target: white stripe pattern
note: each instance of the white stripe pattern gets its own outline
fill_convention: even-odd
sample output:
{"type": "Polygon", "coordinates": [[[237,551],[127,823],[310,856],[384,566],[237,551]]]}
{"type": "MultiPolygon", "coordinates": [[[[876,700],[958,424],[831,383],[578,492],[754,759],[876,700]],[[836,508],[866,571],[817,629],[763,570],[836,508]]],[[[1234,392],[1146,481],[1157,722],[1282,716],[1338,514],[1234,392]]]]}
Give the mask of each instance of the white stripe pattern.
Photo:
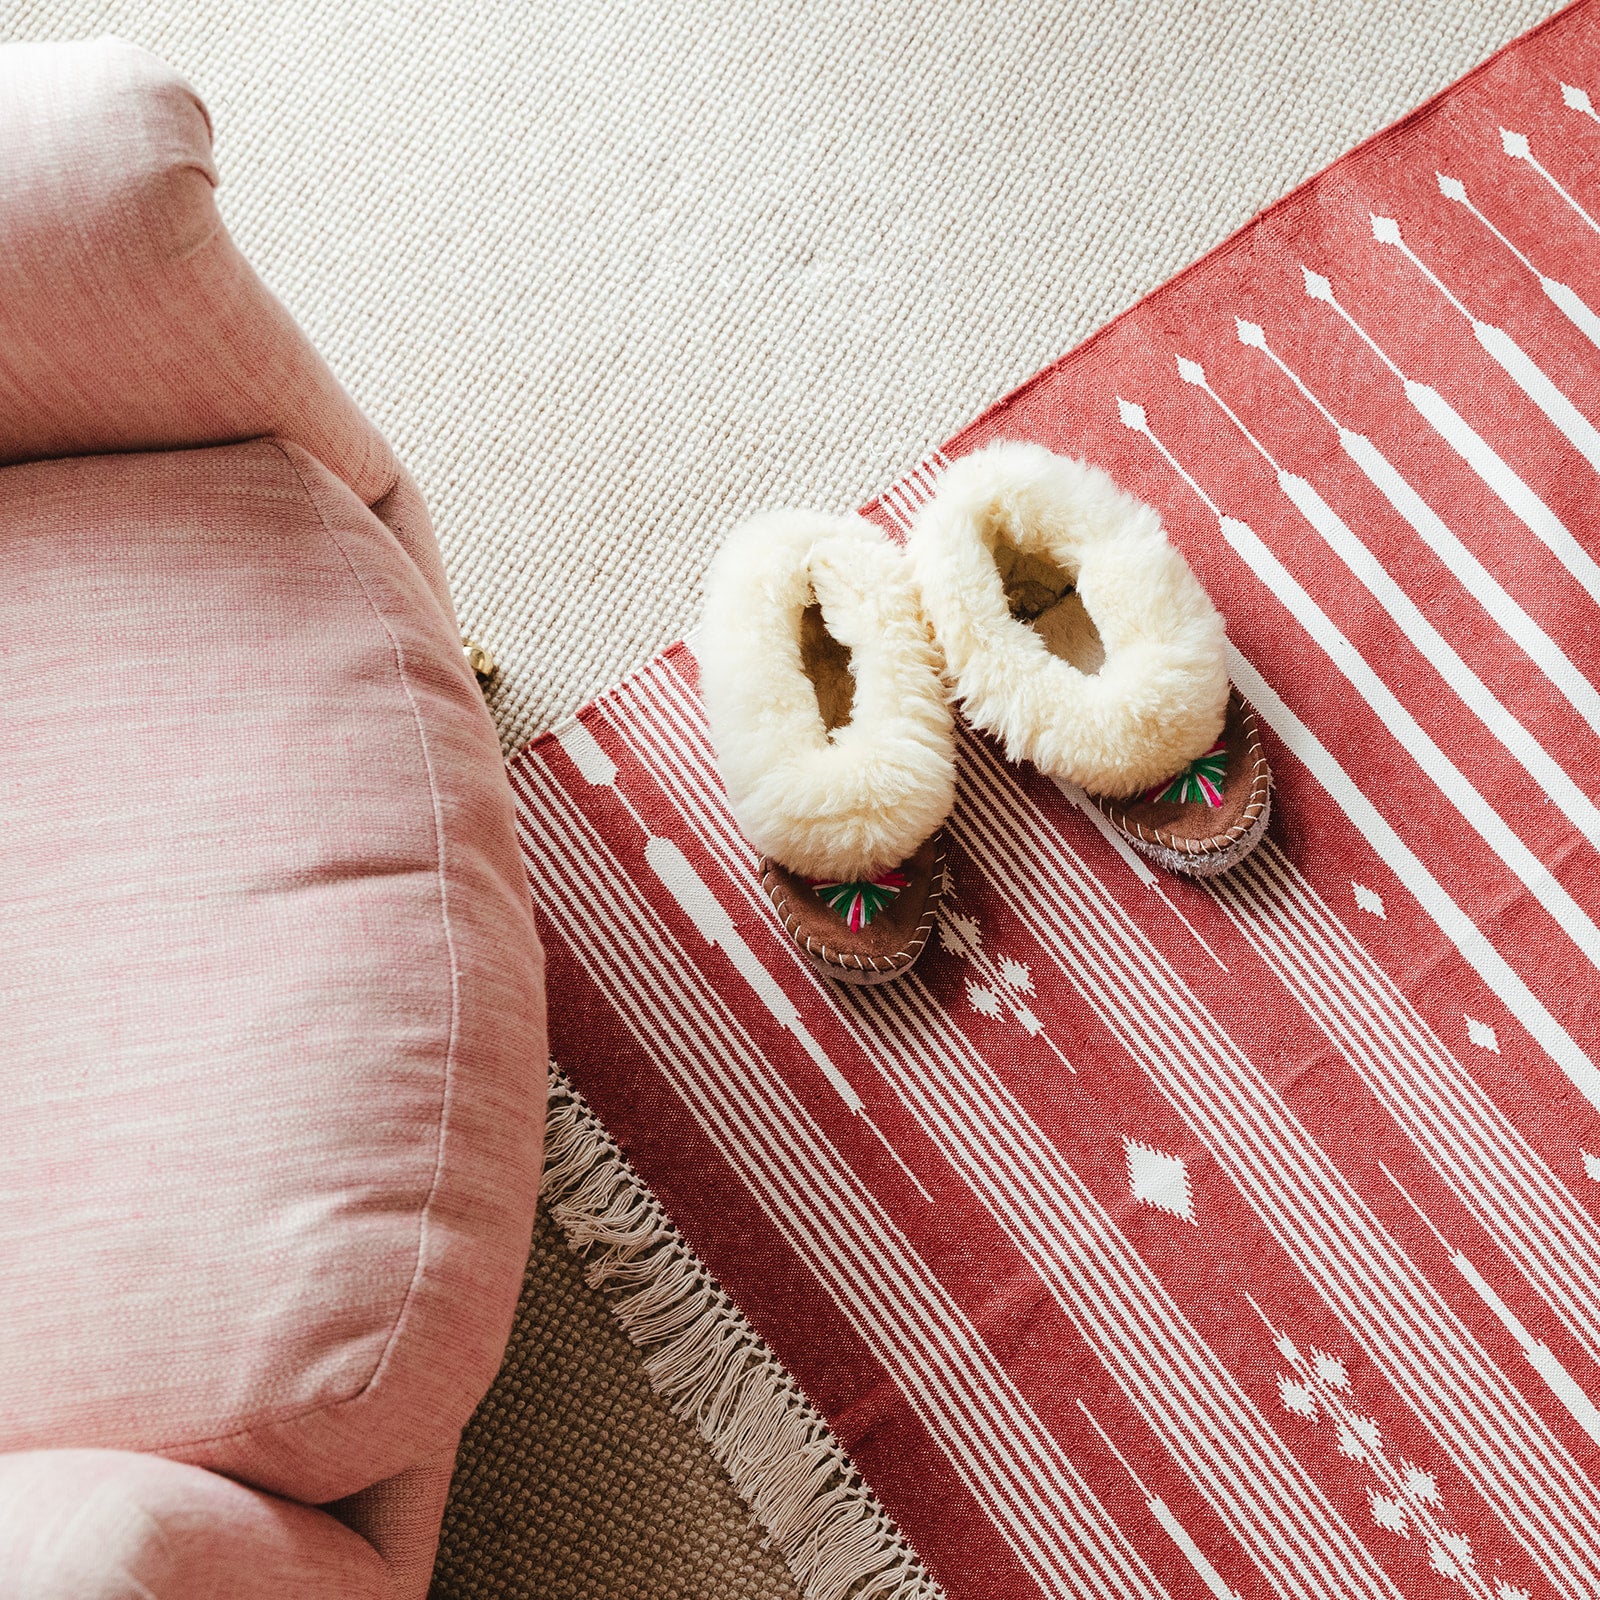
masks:
{"type": "Polygon", "coordinates": [[[592,972],[636,1040],[790,1246],[861,1335],[1027,1570],[1047,1594],[1113,1600],[1162,1600],[1164,1589],[1102,1507],[956,1304],[750,1038],[734,1012],[636,886],[536,752],[511,770],[530,869],[543,904],[563,907],[557,925],[579,961],[592,972]]]}
{"type": "Polygon", "coordinates": [[[1600,1228],[1274,842],[1267,839],[1242,866],[1206,886],[1257,952],[1488,1234],[1539,1291],[1594,1361],[1600,1361],[1600,1228]]]}
{"type": "MultiPolygon", "coordinates": [[[[1045,1283],[1142,1415],[1281,1594],[1319,1600],[1329,1592],[1362,1595],[1391,1594],[1387,1579],[1121,1233],[1091,1191],[913,972],[892,986],[841,993],[805,970],[808,980],[1045,1283]]],[[[754,854],[733,827],[715,779],[708,737],[698,705],[666,664],[646,668],[631,686],[641,711],[606,708],[688,823],[720,857],[733,884],[765,921],[767,914],[749,887],[756,883],[754,854]]]]}
{"type": "Polygon", "coordinates": [[[1534,491],[1436,389],[1408,377],[1358,321],[1338,301],[1327,278],[1302,267],[1308,296],[1329,305],[1399,381],[1410,405],[1511,511],[1551,552],[1592,599],[1600,604],[1600,567],[1557,516],[1534,491]]]}
{"type": "Polygon", "coordinates": [[[942,452],[936,450],[877,497],[877,502],[892,519],[900,533],[908,533],[917,511],[932,497],[939,471],[950,464],[942,452]]]}
{"type": "Polygon", "coordinates": [[[1341,428],[1340,445],[1360,469],[1509,636],[1542,671],[1558,691],[1596,733],[1600,735],[1600,693],[1563,650],[1479,563],[1369,439],[1341,428]]]}
{"type": "Polygon", "coordinates": [[[1326,791],[1467,962],[1595,1109],[1600,1111],[1600,1070],[1433,876],[1334,757],[1246,658],[1229,646],[1229,676],[1284,745],[1313,773],[1326,791]]]}
{"type": "Polygon", "coordinates": [[[1146,1505],[1152,1516],[1184,1554],[1214,1600],[1240,1600],[1237,1591],[1229,1588],[1224,1579],[1160,1496],[1151,1491],[1083,1401],[1079,1399],[1079,1407],[1108,1450],[1117,1460],[1145,1500],[1146,1505]]]}
{"type": "Polygon", "coordinates": [[[1041,816],[989,751],[968,739],[967,808],[952,830],[1020,921],[1032,927],[1059,969],[1206,1146],[1289,1258],[1563,1594],[1585,1600],[1600,1592],[1600,1497],[1575,1460],[1405,1253],[1265,1078],[1059,835],[1040,825],[1041,816]]]}
{"type": "Polygon", "coordinates": [[[1502,148],[1506,155],[1526,162],[1554,191],[1589,229],[1600,235],[1600,224],[1539,161],[1532,153],[1531,145],[1526,135],[1501,127],[1500,132],[1502,148]]]}
{"type": "Polygon", "coordinates": [[[1477,318],[1422,259],[1406,245],[1396,220],[1374,215],[1371,222],[1376,241],[1396,248],[1467,322],[1479,344],[1593,468],[1600,472],[1600,433],[1504,329],[1477,318]]]}
{"type": "Polygon", "coordinates": [[[1546,296],[1596,348],[1600,350],[1600,319],[1575,290],[1565,283],[1548,277],[1472,202],[1463,183],[1442,173],[1436,173],[1440,194],[1464,207],[1536,280],[1546,296]]]}
{"type": "MultiPolygon", "coordinates": [[[[1439,674],[1445,684],[1501,744],[1591,846],[1600,850],[1600,808],[1495,696],[1308,480],[1287,472],[1210,385],[1197,363],[1179,362],[1186,380],[1206,393],[1273,470],[1280,491],[1368,591],[1400,631],[1439,674]]],[[[1268,582],[1341,668],[1351,649],[1345,642],[1330,648],[1326,641],[1343,637],[1300,585],[1287,595],[1273,581],[1287,569],[1252,563],[1259,577],[1268,582]]],[[[1365,692],[1377,675],[1358,677],[1347,671],[1354,687],[1365,692]]],[[[1368,703],[1385,718],[1385,702],[1368,695],[1368,703]]],[[[1600,933],[1597,929],[1592,959],[1600,966],[1600,933]]],[[[1397,737],[1411,730],[1390,724],[1397,737]]],[[[1399,705],[1391,694],[1387,702],[1399,705]]]]}
{"type": "Polygon", "coordinates": [[[1239,321],[1235,323],[1241,342],[1264,353],[1336,432],[1343,451],[1486,612],[1542,672],[1595,733],[1600,736],[1600,694],[1555,641],[1492,576],[1371,440],[1344,426],[1292,368],[1270,346],[1263,330],[1256,324],[1239,321]]]}
{"type": "MultiPolygon", "coordinates": [[[[1600,1069],[1453,899],[1323,744],[1234,646],[1227,646],[1230,677],[1281,741],[1301,760],[1459,952],[1591,1104],[1600,1111],[1600,1069]]],[[[1118,401],[1123,424],[1147,437],[1176,473],[1217,518],[1225,538],[1242,537],[1253,550],[1259,548],[1272,565],[1278,565],[1248,526],[1226,516],[1152,433],[1142,407],[1118,401]]],[[[1360,657],[1345,640],[1349,653],[1360,657]]]]}
{"type": "Polygon", "coordinates": [[[1280,600],[1458,813],[1529,891],[1589,962],[1600,971],[1600,928],[1425,731],[1359,651],[1248,525],[1221,512],[1151,429],[1142,409],[1122,402],[1126,425],[1144,434],[1216,516],[1224,538],[1269,591],[1280,600]],[[1126,420],[1137,412],[1137,423],[1126,420]]]}
{"type": "Polygon", "coordinates": [[[1472,1292],[1511,1336],[1528,1363],[1591,1440],[1600,1445],[1600,1409],[1596,1408],[1550,1348],[1537,1339],[1466,1254],[1452,1245],[1383,1162],[1380,1168],[1431,1233],[1472,1292]]]}

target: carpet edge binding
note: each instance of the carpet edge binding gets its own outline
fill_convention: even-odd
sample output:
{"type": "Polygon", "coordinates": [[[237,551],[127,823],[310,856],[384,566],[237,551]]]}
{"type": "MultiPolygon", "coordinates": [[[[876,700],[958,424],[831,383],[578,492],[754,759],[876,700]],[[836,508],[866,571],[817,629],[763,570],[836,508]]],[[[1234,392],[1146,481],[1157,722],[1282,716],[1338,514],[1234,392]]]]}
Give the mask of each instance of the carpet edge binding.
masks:
{"type": "Polygon", "coordinates": [[[571,1249],[584,1262],[586,1278],[642,1353],[650,1384],[679,1418],[693,1424],[775,1545],[807,1600],[944,1600],[944,1595],[800,1386],[707,1269],[570,1080],[552,1060],[541,1198],[571,1249]]]}

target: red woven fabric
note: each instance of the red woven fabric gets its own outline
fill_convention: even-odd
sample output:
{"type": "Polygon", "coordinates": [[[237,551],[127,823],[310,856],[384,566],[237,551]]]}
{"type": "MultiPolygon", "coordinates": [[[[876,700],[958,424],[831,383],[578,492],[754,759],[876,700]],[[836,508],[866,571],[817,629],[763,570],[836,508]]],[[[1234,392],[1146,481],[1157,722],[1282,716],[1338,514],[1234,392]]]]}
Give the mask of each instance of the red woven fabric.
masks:
{"type": "Polygon", "coordinates": [[[715,782],[689,648],[678,646],[513,764],[526,852],[547,922],[555,1054],[715,1273],[798,1377],[951,1595],[1494,1597],[1600,1595],[1600,1075],[1594,1064],[1600,909],[1596,607],[1600,602],[1600,124],[1581,90],[1600,92],[1600,11],[1570,9],[1300,190],[975,423],[870,508],[886,527],[905,522],[949,459],[1003,436],[1093,458],[1156,506],[1229,620],[1235,680],[1261,713],[1279,783],[1270,839],[1246,866],[1208,885],[1157,878],[1052,784],[966,735],[952,839],[953,888],[938,947],[908,980],[873,992],[829,987],[785,947],[715,782]]]}

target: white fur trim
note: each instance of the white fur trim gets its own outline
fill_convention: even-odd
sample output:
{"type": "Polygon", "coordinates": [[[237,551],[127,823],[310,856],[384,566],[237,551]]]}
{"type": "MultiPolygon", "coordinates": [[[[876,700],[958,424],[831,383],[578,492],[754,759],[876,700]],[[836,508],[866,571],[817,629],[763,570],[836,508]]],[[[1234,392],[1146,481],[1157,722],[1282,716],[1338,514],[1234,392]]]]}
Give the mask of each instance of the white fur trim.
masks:
{"type": "Polygon", "coordinates": [[[954,798],[953,721],[906,557],[862,518],[779,511],[751,518],[732,533],[712,563],[706,582],[704,624],[696,643],[701,685],[721,774],[735,818],[753,845],[794,871],[815,878],[857,878],[896,866],[915,852],[946,818],[954,798]],[[801,614],[818,603],[829,634],[852,651],[854,698],[851,719],[829,735],[800,655],[801,614]]]}
{"type": "Polygon", "coordinates": [[[1224,623],[1181,555],[1168,541],[1156,510],[1121,490],[1103,470],[1032,444],[1001,441],[954,463],[916,519],[908,542],[923,601],[968,718],[1000,739],[1010,760],[1030,760],[1046,773],[1107,797],[1132,795],[1169,777],[1207,749],[1223,729],[1229,687],[1224,658],[1224,623]],[[1105,646],[1105,663],[1092,675],[1051,654],[1037,630],[1011,616],[993,551],[1000,533],[1019,550],[1047,558],[1069,575],[1105,646]]]}

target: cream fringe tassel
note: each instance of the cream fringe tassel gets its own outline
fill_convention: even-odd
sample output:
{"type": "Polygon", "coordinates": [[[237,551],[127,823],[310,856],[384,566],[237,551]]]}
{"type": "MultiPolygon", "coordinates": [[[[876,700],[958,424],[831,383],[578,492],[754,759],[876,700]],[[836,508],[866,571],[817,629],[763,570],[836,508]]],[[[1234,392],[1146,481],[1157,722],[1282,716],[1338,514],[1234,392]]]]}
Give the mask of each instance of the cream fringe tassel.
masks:
{"type": "Polygon", "coordinates": [[[822,1416],[708,1272],[565,1075],[552,1063],[542,1198],[574,1251],[586,1261],[589,1284],[607,1290],[610,1309],[643,1352],[651,1383],[680,1417],[693,1422],[769,1534],[808,1600],[942,1600],[942,1593],[835,1440],[822,1416]]]}

